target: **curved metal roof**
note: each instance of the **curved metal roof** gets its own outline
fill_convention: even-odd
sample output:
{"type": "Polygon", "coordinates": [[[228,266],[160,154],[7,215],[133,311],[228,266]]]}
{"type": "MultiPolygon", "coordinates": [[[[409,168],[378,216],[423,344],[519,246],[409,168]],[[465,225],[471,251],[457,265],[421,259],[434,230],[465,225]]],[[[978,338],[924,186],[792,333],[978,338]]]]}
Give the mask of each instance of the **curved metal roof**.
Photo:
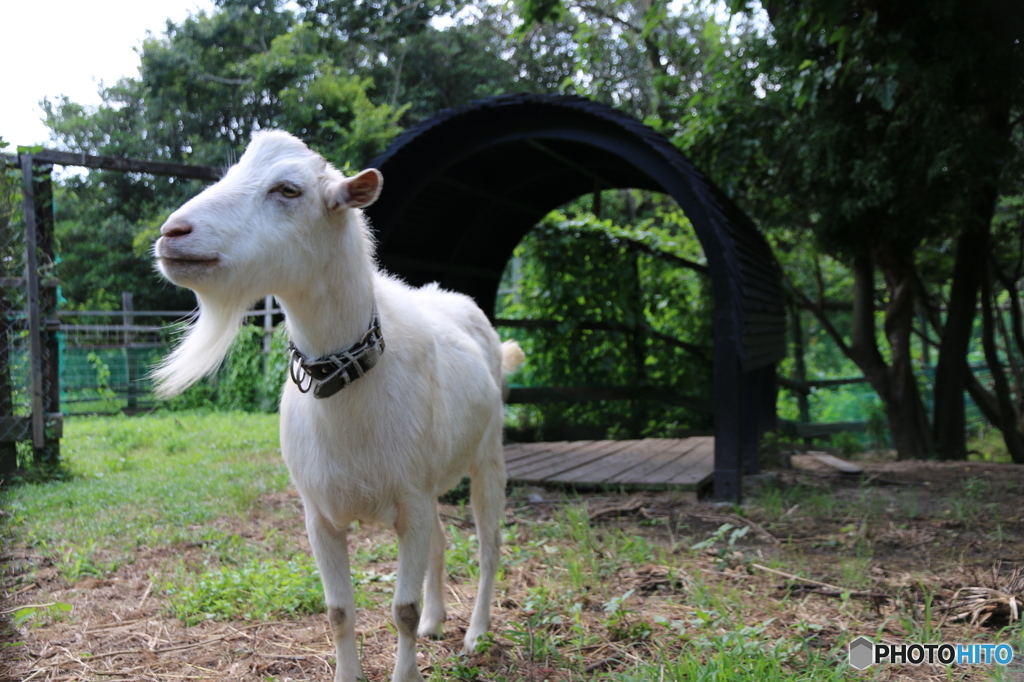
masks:
{"type": "Polygon", "coordinates": [[[599,189],[638,188],[671,194],[691,221],[706,254],[716,305],[716,345],[725,344],[744,372],[779,361],[786,353],[784,298],[780,272],[769,246],[744,213],[664,137],[646,125],[607,106],[575,96],[507,95],[478,101],[462,108],[445,111],[405,131],[370,165],[382,171],[386,184],[380,200],[367,211],[379,241],[378,253],[382,266],[416,284],[438,281],[442,286],[472,295],[486,312],[492,313],[502,272],[516,245],[545,214],[571,200],[599,189]]]}

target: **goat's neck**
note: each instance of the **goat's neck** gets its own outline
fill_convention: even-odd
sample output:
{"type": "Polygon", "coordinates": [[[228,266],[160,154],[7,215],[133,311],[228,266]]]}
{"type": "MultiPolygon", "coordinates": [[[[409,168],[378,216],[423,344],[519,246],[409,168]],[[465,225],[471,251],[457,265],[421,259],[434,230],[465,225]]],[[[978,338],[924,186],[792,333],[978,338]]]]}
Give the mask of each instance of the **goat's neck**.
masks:
{"type": "Polygon", "coordinates": [[[291,340],[302,353],[311,358],[321,357],[347,348],[361,340],[370,325],[375,303],[374,294],[375,271],[372,248],[368,239],[354,222],[338,234],[338,240],[319,252],[311,255],[308,285],[299,290],[277,296],[286,316],[291,340]]]}

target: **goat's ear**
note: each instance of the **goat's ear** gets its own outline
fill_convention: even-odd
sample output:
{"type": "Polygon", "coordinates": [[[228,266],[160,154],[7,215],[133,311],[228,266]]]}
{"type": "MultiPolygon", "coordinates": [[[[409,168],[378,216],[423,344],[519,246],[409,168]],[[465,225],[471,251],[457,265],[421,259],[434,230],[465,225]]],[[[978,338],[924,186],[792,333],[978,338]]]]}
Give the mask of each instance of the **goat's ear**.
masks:
{"type": "Polygon", "coordinates": [[[367,169],[353,176],[331,184],[326,189],[326,199],[328,208],[332,210],[340,210],[344,208],[363,208],[372,204],[379,196],[383,182],[382,174],[377,169],[367,169]]]}

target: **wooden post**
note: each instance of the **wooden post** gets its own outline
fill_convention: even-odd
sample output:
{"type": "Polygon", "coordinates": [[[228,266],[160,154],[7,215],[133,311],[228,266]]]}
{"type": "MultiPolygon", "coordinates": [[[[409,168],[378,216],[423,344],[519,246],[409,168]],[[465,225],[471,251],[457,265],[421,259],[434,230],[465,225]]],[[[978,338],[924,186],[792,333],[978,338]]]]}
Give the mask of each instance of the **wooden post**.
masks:
{"type": "Polygon", "coordinates": [[[742,495],[742,397],[743,387],[738,345],[732,311],[721,301],[716,301],[714,334],[714,407],[715,463],[713,493],[716,500],[740,502],[742,495]]]}
{"type": "Polygon", "coordinates": [[[741,417],[740,449],[741,459],[741,471],[743,475],[759,473],[759,466],[758,449],[760,436],[758,432],[759,394],[759,384],[757,371],[742,372],[740,381],[741,391],[740,401],[741,417]]]}
{"type": "Polygon", "coordinates": [[[124,334],[123,339],[126,357],[127,375],[127,404],[126,411],[130,414],[137,410],[138,366],[134,351],[134,333],[132,328],[134,324],[133,307],[133,294],[129,292],[122,292],[122,303],[124,334]]]}
{"type": "Polygon", "coordinates": [[[264,304],[263,327],[263,343],[264,363],[266,364],[271,349],[272,337],[274,332],[273,317],[272,313],[274,305],[274,298],[271,294],[265,297],[264,304]]]}
{"type": "Polygon", "coordinates": [[[31,154],[23,154],[20,159],[23,183],[23,211],[25,226],[25,238],[26,260],[25,272],[30,344],[30,368],[32,437],[33,447],[41,451],[45,446],[45,411],[43,397],[43,356],[42,329],[39,302],[39,280],[37,250],[38,239],[35,192],[33,178],[33,163],[31,154]]]}
{"type": "Polygon", "coordinates": [[[776,404],[777,400],[777,383],[775,362],[744,373],[742,381],[743,389],[742,399],[743,413],[741,445],[743,465],[744,474],[757,474],[760,470],[760,442],[764,434],[777,428],[776,404]]]}
{"type": "Polygon", "coordinates": [[[59,321],[57,315],[57,283],[54,268],[56,262],[54,201],[51,165],[40,165],[38,157],[33,156],[38,248],[40,274],[48,273],[46,277],[39,277],[39,299],[45,350],[43,355],[44,413],[45,427],[50,427],[49,432],[44,428],[45,444],[40,459],[49,466],[55,466],[60,460],[60,439],[62,431],[60,365],[59,321]]]}

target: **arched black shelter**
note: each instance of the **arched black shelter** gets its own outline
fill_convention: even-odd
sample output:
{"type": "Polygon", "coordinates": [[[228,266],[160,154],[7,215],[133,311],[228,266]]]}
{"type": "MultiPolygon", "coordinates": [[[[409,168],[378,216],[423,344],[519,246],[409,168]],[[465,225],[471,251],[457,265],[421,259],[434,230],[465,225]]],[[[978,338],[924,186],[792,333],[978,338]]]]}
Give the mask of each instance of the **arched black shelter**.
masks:
{"type": "Polygon", "coordinates": [[[638,188],[671,194],[689,218],[706,254],[715,300],[714,341],[715,497],[722,499],[739,499],[742,473],[756,473],[758,435],[775,424],[775,364],[786,352],[782,281],[775,258],[751,221],[674,146],[650,127],[611,108],[579,97],[510,95],[479,101],[460,109],[446,111],[407,130],[370,165],[383,171],[386,191],[367,213],[377,233],[381,265],[416,285],[438,280],[442,286],[472,295],[487,314],[493,314],[499,280],[515,246],[544,215],[572,199],[601,189],[638,188]]]}

